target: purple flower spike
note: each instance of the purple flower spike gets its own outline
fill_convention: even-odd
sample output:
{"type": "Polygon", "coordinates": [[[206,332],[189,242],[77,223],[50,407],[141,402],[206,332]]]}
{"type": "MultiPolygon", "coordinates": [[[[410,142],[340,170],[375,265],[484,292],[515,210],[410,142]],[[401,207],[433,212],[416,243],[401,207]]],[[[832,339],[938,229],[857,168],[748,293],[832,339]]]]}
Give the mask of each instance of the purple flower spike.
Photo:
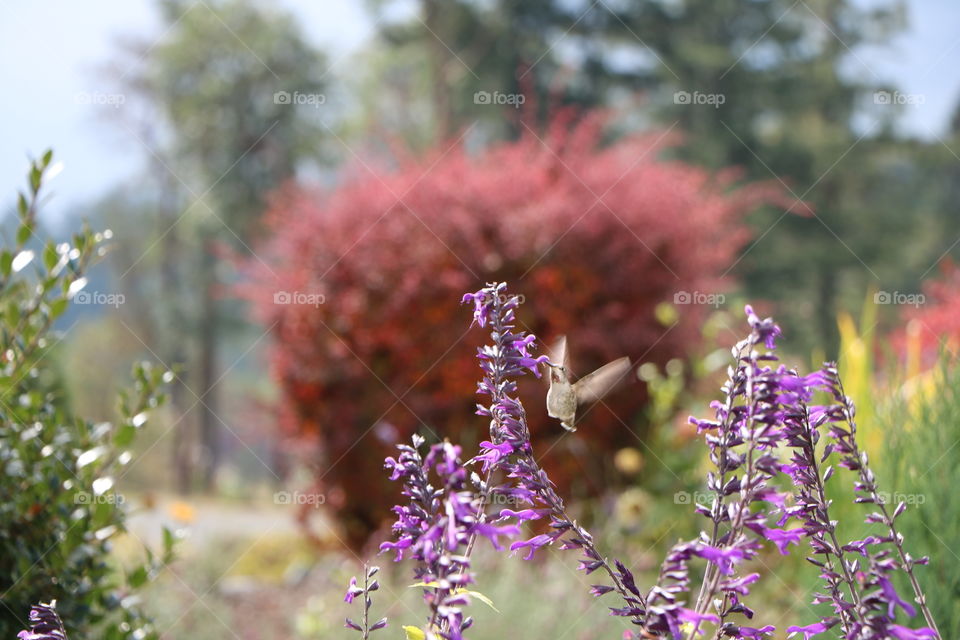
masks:
{"type": "Polygon", "coordinates": [[[550,532],[511,544],[511,552],[526,549],[524,559],[531,559],[537,550],[563,539],[562,548],[579,550],[582,554],[579,568],[589,573],[603,568],[626,604],[620,611],[638,623],[646,611],[645,604],[629,570],[620,563],[610,564],[596,548],[591,534],[567,515],[563,501],[534,457],[524,407],[516,395],[518,377],[530,373],[539,377],[541,365],[549,362],[547,355],[533,356],[537,338],[516,328],[516,310],[519,304],[518,297],[508,295],[505,283],[497,283],[464,297],[464,302],[474,303],[474,325],[489,326],[492,343],[479,349],[477,355],[484,376],[478,385],[478,394],[489,397],[489,404],[480,404],[476,413],[489,417],[490,439],[481,443],[481,452],[469,463],[479,465],[484,474],[485,497],[508,497],[523,508],[500,510],[497,520],[512,519],[517,522],[545,517],[550,518],[550,532]],[[506,481],[493,487],[489,484],[495,472],[506,481]]]}
{"type": "Polygon", "coordinates": [[[51,600],[48,604],[40,603],[33,606],[29,614],[29,619],[31,626],[30,630],[24,630],[19,632],[17,637],[21,640],[66,640],[67,636],[61,620],[56,611],[56,600],[51,600]]]}
{"type": "Polygon", "coordinates": [[[357,578],[352,576],[344,598],[345,602],[352,603],[357,596],[363,596],[363,618],[357,623],[349,617],[345,618],[345,627],[361,633],[363,638],[367,640],[372,632],[386,627],[388,623],[387,618],[383,618],[378,621],[372,623],[369,616],[372,603],[372,599],[370,594],[378,590],[380,586],[375,577],[380,567],[364,565],[363,586],[359,586],[357,578]]]}
{"type": "Polygon", "coordinates": [[[465,467],[460,460],[460,448],[447,442],[431,445],[424,457],[420,451],[425,439],[415,435],[411,445],[398,445],[399,454],[396,460],[388,458],[385,466],[391,470],[391,478],[403,481],[403,493],[410,503],[393,507],[398,517],[392,528],[398,539],[380,544],[381,552],[395,550],[397,561],[409,557],[417,562],[413,577],[424,586],[424,599],[431,613],[427,629],[438,629],[449,638],[462,637],[462,631],[469,626],[471,619],[464,616],[463,606],[470,601],[463,588],[474,581],[470,568],[469,552],[478,536],[487,538],[495,549],[503,549],[499,537],[517,535],[521,529],[514,524],[496,525],[486,521],[483,515],[484,498],[474,492],[465,467]]]}

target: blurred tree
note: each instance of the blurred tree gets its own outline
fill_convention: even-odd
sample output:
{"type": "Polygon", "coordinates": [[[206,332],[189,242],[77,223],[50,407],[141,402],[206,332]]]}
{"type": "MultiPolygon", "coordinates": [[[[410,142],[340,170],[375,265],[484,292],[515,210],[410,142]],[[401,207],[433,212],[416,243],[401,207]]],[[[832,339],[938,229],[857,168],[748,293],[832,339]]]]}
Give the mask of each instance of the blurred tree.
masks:
{"type": "MultiPolygon", "coordinates": [[[[637,126],[653,121],[685,133],[687,142],[676,151],[681,158],[716,169],[733,165],[744,167],[748,179],[780,178],[795,195],[793,212],[807,215],[757,216],[757,239],[736,262],[736,272],[745,276],[750,294],[786,303],[779,312],[801,347],[817,342],[834,355],[837,343],[835,315],[843,300],[859,304],[866,286],[904,280],[903,262],[919,265],[930,246],[926,228],[939,205],[934,197],[911,216],[903,212],[917,207],[904,194],[916,194],[931,181],[916,172],[919,145],[899,139],[892,132],[899,108],[897,95],[858,54],[863,46],[884,44],[906,24],[902,0],[866,4],[850,0],[772,0],[746,3],[735,0],[638,1],[542,0],[520,3],[503,0],[451,0],[437,13],[433,0],[421,0],[413,12],[400,10],[405,3],[377,0],[369,3],[379,19],[383,63],[372,77],[390,77],[386,92],[413,105],[413,113],[430,114],[410,129],[415,139],[438,139],[473,124],[487,138],[517,135],[512,106],[477,102],[476,92],[526,93],[544,115],[555,102],[616,107],[638,91],[648,103],[638,118],[634,108],[626,122],[637,126]]],[[[392,102],[388,99],[371,107],[373,119],[392,102]]],[[[916,279],[926,266],[907,275],[916,279]]]]}
{"type": "Polygon", "coordinates": [[[549,36],[562,24],[575,19],[567,8],[553,0],[484,3],[470,0],[419,0],[413,15],[390,0],[367,0],[379,27],[379,39],[364,55],[365,71],[356,82],[361,101],[355,125],[362,131],[379,130],[402,136],[407,143],[421,149],[454,135],[467,124],[480,123],[478,131],[485,140],[517,137],[522,132],[518,120],[521,110],[539,109],[541,115],[561,104],[595,105],[599,92],[585,88],[577,90],[575,84],[591,78],[581,73],[576,81],[568,79],[551,86],[550,82],[563,78],[564,65],[551,50],[549,36]],[[526,69],[536,65],[537,73],[525,73],[526,69]],[[514,104],[520,95],[523,105],[514,104]]]}
{"type": "MultiPolygon", "coordinates": [[[[221,0],[204,3],[167,0],[158,4],[165,23],[160,41],[131,46],[127,55],[134,67],[122,75],[128,91],[136,96],[145,113],[130,129],[151,152],[158,233],[143,246],[145,254],[156,248],[162,256],[157,262],[160,300],[155,323],[164,361],[188,363],[187,387],[178,385],[172,395],[180,414],[198,403],[203,486],[210,489],[220,456],[217,381],[221,374],[219,346],[226,330],[236,326],[239,315],[221,299],[225,265],[218,247],[221,243],[245,254],[268,192],[290,178],[305,161],[317,158],[322,128],[317,116],[327,99],[322,92],[325,57],[307,42],[292,17],[266,5],[246,0],[221,0]]],[[[180,421],[173,455],[181,490],[189,490],[192,472],[186,421],[180,421]]],[[[143,254],[132,257],[127,272],[141,263],[143,254]]]]}

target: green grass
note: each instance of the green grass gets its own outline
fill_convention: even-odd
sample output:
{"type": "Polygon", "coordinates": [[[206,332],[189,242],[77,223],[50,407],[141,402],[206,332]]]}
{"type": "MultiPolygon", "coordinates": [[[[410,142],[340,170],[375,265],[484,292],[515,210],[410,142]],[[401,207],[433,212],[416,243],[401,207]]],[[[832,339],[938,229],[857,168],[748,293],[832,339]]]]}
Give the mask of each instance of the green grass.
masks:
{"type": "Polygon", "coordinates": [[[950,365],[945,362],[938,371],[941,377],[933,391],[910,402],[900,401],[881,418],[885,446],[879,477],[882,489],[902,494],[902,498],[915,503],[896,522],[905,539],[905,547],[916,557],[926,555],[930,557],[930,566],[916,568],[918,579],[926,593],[928,602],[944,638],[960,638],[960,510],[960,465],[957,460],[960,450],[960,367],[950,365]]]}

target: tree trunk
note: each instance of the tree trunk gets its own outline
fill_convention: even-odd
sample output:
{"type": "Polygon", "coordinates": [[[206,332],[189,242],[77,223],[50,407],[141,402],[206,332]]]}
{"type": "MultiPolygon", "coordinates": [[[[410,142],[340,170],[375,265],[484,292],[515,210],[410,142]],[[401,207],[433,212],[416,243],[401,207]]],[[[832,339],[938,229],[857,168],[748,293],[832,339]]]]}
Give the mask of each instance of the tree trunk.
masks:
{"type": "Polygon", "coordinates": [[[218,316],[216,270],[217,260],[214,250],[214,239],[208,236],[203,242],[202,270],[201,279],[203,291],[202,312],[199,329],[200,347],[200,361],[199,366],[201,398],[200,411],[200,437],[202,449],[202,486],[205,491],[210,492],[215,488],[215,478],[221,455],[220,434],[218,412],[218,395],[216,391],[218,350],[217,331],[219,327],[218,316]]]}
{"type": "Polygon", "coordinates": [[[834,360],[838,358],[839,338],[836,319],[836,286],[837,270],[832,268],[828,265],[821,265],[818,270],[817,281],[817,301],[816,310],[818,329],[827,360],[834,360]]]}
{"type": "Polygon", "coordinates": [[[432,48],[430,57],[432,81],[432,98],[434,117],[436,142],[448,139],[453,133],[453,116],[451,106],[451,89],[448,85],[446,76],[452,56],[446,45],[439,39],[443,37],[443,29],[439,22],[441,3],[437,0],[422,0],[425,17],[424,23],[429,30],[427,36],[432,48]]]}

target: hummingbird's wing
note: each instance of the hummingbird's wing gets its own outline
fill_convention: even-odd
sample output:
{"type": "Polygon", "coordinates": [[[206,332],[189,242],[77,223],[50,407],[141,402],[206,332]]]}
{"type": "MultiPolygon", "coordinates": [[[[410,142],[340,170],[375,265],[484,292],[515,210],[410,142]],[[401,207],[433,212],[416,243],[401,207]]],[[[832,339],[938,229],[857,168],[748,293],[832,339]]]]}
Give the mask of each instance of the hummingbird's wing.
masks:
{"type": "Polygon", "coordinates": [[[553,344],[549,350],[548,355],[550,362],[554,364],[563,366],[569,369],[569,356],[566,345],[566,335],[561,335],[553,344]]]}
{"type": "Polygon", "coordinates": [[[599,400],[604,396],[617,384],[626,378],[631,368],[631,363],[629,357],[622,357],[601,367],[577,381],[574,385],[578,405],[591,403],[599,400]]]}

